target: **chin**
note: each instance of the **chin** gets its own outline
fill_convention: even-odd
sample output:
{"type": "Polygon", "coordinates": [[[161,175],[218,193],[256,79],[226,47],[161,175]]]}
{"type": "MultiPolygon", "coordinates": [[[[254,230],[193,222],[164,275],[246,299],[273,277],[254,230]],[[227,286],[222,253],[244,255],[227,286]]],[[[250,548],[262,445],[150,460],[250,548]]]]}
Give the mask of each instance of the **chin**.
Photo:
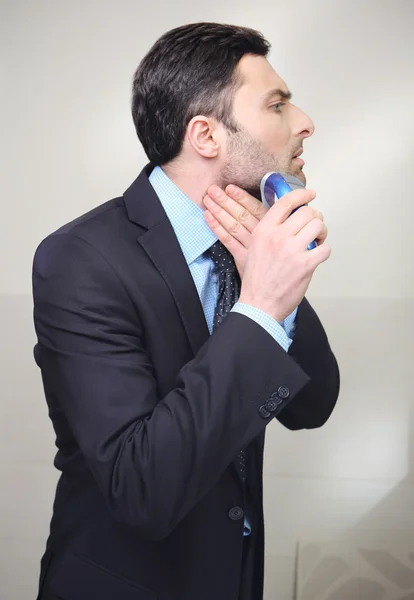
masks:
{"type": "Polygon", "coordinates": [[[306,185],[306,176],[302,170],[303,169],[292,169],[290,173],[289,174],[298,179],[305,185],[306,185]]]}
{"type": "Polygon", "coordinates": [[[302,171],[297,175],[296,175],[298,179],[302,181],[306,187],[306,176],[302,171]]]}

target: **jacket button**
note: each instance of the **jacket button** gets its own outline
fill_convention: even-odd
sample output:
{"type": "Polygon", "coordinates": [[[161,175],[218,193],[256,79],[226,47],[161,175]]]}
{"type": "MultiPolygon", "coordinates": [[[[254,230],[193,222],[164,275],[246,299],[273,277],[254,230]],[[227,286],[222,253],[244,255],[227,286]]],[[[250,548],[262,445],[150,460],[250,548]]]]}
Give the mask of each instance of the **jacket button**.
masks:
{"type": "Polygon", "coordinates": [[[282,402],[271,399],[270,399],[266,402],[265,406],[268,411],[273,412],[277,409],[278,405],[282,402]]]}
{"type": "Polygon", "coordinates": [[[288,387],[285,385],[283,385],[278,388],[278,392],[277,392],[280,398],[284,399],[288,399],[290,395],[290,391],[288,387]]]}
{"type": "Polygon", "coordinates": [[[266,405],[262,405],[261,407],[260,405],[259,412],[260,416],[264,419],[267,419],[269,416],[270,418],[271,413],[267,410],[266,405]]]}
{"type": "Polygon", "coordinates": [[[244,512],[242,508],[237,506],[230,509],[229,514],[230,519],[236,521],[242,519],[244,515],[244,512]]]}

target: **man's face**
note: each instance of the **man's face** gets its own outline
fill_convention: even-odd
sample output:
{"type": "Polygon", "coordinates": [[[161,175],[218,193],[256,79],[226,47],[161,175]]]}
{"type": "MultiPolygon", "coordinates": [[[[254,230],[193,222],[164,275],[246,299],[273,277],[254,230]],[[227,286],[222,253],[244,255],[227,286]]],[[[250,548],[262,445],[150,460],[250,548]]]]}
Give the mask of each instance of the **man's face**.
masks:
{"type": "Polygon", "coordinates": [[[314,126],[309,117],[289,101],[289,91],[285,83],[277,74],[264,57],[247,55],[239,62],[239,69],[243,84],[234,94],[233,107],[233,118],[239,129],[237,133],[228,132],[226,136],[226,145],[225,160],[222,172],[222,185],[233,183],[253,193],[256,197],[260,197],[260,180],[268,171],[279,171],[295,176],[306,184],[306,179],[302,169],[304,164],[302,159],[293,156],[302,150],[303,140],[313,134],[314,126]]]}

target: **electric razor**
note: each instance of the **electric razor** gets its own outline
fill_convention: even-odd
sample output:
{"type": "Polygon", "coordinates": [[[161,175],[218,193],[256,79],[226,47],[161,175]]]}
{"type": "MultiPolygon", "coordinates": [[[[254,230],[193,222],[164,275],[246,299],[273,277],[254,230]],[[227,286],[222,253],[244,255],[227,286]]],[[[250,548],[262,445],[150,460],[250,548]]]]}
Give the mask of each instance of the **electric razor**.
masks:
{"type": "MultiPolygon", "coordinates": [[[[286,194],[295,189],[301,188],[305,187],[302,181],[293,176],[276,172],[267,173],[262,179],[260,187],[262,202],[268,210],[279,199],[286,194]]],[[[309,251],[318,246],[316,240],[307,246],[309,251]]],[[[291,214],[300,208],[298,207],[293,210],[291,214]]]]}

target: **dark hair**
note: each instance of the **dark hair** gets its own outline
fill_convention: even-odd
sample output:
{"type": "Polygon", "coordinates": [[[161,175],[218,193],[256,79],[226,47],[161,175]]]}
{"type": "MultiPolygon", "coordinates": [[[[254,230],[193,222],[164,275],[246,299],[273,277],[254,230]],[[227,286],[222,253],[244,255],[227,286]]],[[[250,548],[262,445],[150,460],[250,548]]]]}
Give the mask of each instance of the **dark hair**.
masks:
{"type": "Polygon", "coordinates": [[[162,165],[174,159],[180,152],[183,144],[186,128],[191,119],[198,114],[215,117],[233,132],[237,128],[232,119],[231,112],[234,91],[240,83],[237,73],[237,64],[246,53],[266,57],[271,46],[261,33],[249,28],[213,23],[197,23],[179,27],[164,34],[153,46],[141,62],[134,76],[133,85],[132,114],[137,134],[151,163],[162,165]]]}

